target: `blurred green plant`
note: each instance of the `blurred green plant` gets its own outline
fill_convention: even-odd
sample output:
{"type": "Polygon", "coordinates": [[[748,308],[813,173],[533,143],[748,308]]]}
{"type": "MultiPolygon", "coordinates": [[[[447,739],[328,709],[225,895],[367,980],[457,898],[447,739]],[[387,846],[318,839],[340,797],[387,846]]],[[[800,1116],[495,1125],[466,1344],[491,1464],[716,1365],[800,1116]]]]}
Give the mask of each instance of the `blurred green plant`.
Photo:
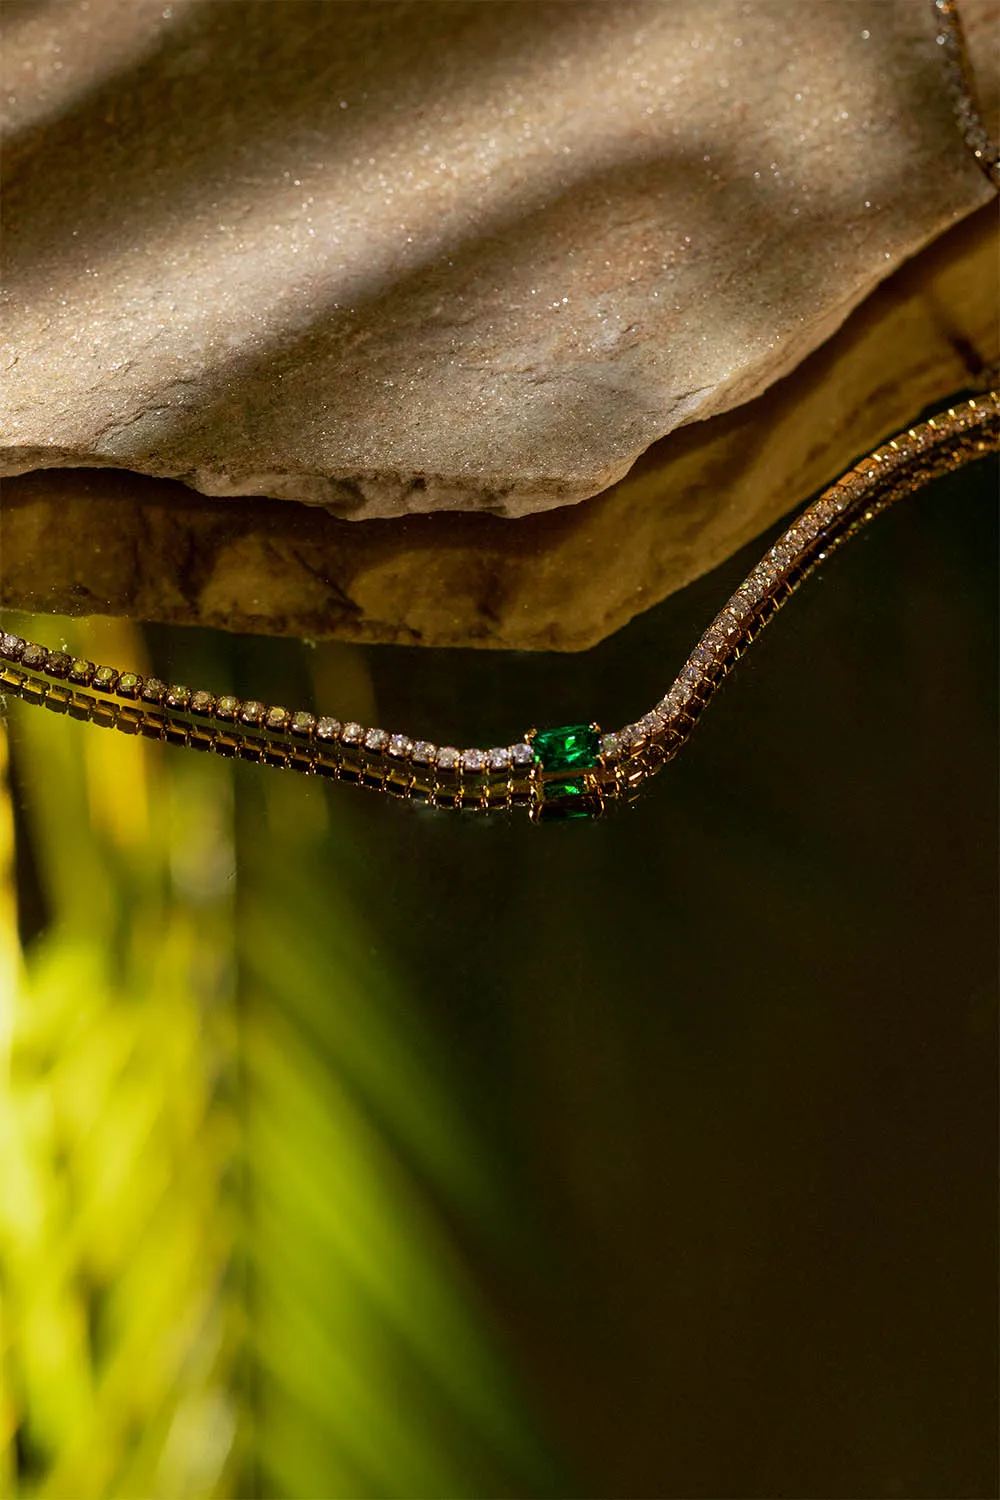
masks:
{"type": "MultiPolygon", "coordinates": [[[[330,805],[318,785],[307,810],[281,777],[98,730],[15,704],[0,801],[0,1370],[0,1494],[78,1500],[106,1497],[450,1497],[551,1492],[546,1460],[501,1359],[451,1226],[461,1221],[486,1237],[502,1213],[432,1032],[374,949],[352,893],[349,833],[331,854],[330,805]]],[[[141,667],[141,640],[127,625],[102,626],[99,653],[88,622],[60,622],[67,647],[81,654],[114,654],[141,667]]]]}

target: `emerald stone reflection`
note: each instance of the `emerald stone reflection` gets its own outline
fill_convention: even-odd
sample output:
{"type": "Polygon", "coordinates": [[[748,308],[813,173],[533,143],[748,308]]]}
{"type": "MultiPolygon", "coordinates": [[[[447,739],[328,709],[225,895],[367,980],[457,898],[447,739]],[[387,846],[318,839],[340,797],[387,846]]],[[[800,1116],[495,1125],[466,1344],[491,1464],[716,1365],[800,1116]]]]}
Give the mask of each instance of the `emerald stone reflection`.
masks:
{"type": "Polygon", "coordinates": [[[534,820],[541,823],[593,819],[603,816],[603,807],[597,798],[589,797],[576,801],[542,802],[533,816],[534,820]]]}
{"type": "Polygon", "coordinates": [[[537,732],[532,742],[532,752],[537,763],[546,771],[557,771],[592,768],[596,763],[599,744],[599,731],[587,724],[578,724],[537,732]]]}
{"type": "Polygon", "coordinates": [[[542,788],[542,795],[545,800],[570,797],[578,797],[584,795],[587,790],[585,779],[581,777],[546,781],[542,788]]]}

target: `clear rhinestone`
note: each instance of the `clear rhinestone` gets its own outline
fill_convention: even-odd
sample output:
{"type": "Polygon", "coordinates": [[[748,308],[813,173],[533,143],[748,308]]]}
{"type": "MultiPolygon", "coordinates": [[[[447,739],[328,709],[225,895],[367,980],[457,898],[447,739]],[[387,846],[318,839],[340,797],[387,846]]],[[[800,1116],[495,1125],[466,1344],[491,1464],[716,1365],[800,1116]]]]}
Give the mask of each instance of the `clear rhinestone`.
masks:
{"type": "Polygon", "coordinates": [[[646,742],[646,737],[644,732],[638,724],[630,724],[620,731],[618,736],[620,744],[627,753],[634,753],[643,748],[646,742]]]}
{"type": "Polygon", "coordinates": [[[21,659],[24,665],[34,670],[42,667],[47,659],[47,649],[37,643],[27,643],[23,649],[21,659]]]}
{"type": "Polygon", "coordinates": [[[293,714],[290,727],[292,734],[302,737],[308,737],[315,727],[316,721],[312,714],[302,711],[298,711],[293,714]]]}
{"type": "Polygon", "coordinates": [[[10,660],[18,660],[25,647],[24,639],[12,633],[4,633],[0,638],[0,655],[10,660]]]}
{"type": "Polygon", "coordinates": [[[510,768],[511,762],[511,751],[509,747],[494,747],[489,750],[487,758],[489,769],[495,772],[503,772],[510,768]]]}
{"type": "Polygon", "coordinates": [[[512,764],[516,767],[526,767],[531,765],[533,761],[533,753],[530,745],[526,742],[520,742],[513,745],[510,749],[512,764]]]}
{"type": "Polygon", "coordinates": [[[663,728],[663,720],[659,714],[654,711],[646,714],[638,723],[638,728],[651,738],[661,733],[663,728]]]}
{"type": "Polygon", "coordinates": [[[415,763],[428,766],[433,762],[437,748],[432,742],[420,741],[415,744],[413,749],[412,758],[415,763]]]}
{"type": "Polygon", "coordinates": [[[485,769],[486,758],[482,750],[476,749],[466,749],[461,756],[461,767],[464,772],[473,773],[479,773],[485,769]]]}
{"type": "MultiPolygon", "coordinates": [[[[364,734],[363,726],[354,721],[350,721],[342,727],[341,737],[343,744],[354,745],[360,744],[364,734]]],[[[338,721],[321,719],[317,726],[317,736],[321,734],[321,727],[325,724],[336,725],[338,721]]],[[[334,729],[329,736],[333,737],[336,733],[334,729]]]]}
{"type": "Polygon", "coordinates": [[[265,719],[265,726],[272,731],[281,731],[285,729],[290,718],[289,711],[280,706],[273,706],[267,712],[265,719]]]}
{"type": "Polygon", "coordinates": [[[263,715],[265,705],[255,700],[250,700],[244,703],[240,715],[241,722],[249,726],[254,726],[258,725],[263,715]]]}
{"type": "Polygon", "coordinates": [[[48,656],[47,669],[48,674],[60,678],[68,676],[73,664],[73,659],[68,653],[59,651],[50,651],[48,656]]]}
{"type": "Polygon", "coordinates": [[[621,749],[618,735],[614,733],[608,733],[603,735],[600,741],[600,752],[605,761],[613,761],[617,759],[621,749]]]}
{"type": "Polygon", "coordinates": [[[443,747],[437,751],[436,763],[439,769],[447,771],[455,770],[459,764],[460,752],[455,747],[443,747]]]}
{"type": "MultiPolygon", "coordinates": [[[[192,712],[202,715],[207,715],[213,712],[215,705],[215,700],[213,695],[203,690],[198,690],[192,697],[190,705],[192,712]]],[[[118,689],[121,691],[121,682],[118,689]]]]}
{"type": "Polygon", "coordinates": [[[95,664],[85,659],[74,659],[68,676],[72,682],[83,685],[89,685],[95,669],[95,664]]]}
{"type": "Polygon", "coordinates": [[[409,737],[398,733],[392,735],[389,741],[388,750],[390,755],[398,759],[404,759],[411,755],[414,749],[414,743],[409,737]]]}
{"type": "Polygon", "coordinates": [[[381,752],[388,744],[390,738],[388,732],[380,728],[369,728],[365,734],[363,741],[365,749],[373,753],[381,752]]]}

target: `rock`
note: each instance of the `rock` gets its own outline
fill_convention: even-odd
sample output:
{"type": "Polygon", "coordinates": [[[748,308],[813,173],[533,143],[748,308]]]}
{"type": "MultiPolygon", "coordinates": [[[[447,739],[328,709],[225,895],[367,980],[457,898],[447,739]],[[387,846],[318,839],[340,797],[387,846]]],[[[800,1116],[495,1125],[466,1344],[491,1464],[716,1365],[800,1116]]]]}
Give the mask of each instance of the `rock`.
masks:
{"type": "Polygon", "coordinates": [[[5,482],[0,520],[2,598],[8,607],[76,614],[103,613],[237,630],[410,644],[573,650],[587,647],[726,557],[920,411],[975,379],[984,365],[999,358],[995,214],[989,207],[957,227],[883,284],[826,345],[763,395],[735,411],[678,431],[651,448],[623,481],[584,504],[512,522],[481,515],[414,516],[391,522],[344,523],[318,510],[272,500],[206,500],[177,483],[107,470],[43,471],[5,482]]]}
{"type": "MultiPolygon", "coordinates": [[[[297,498],[357,520],[447,509],[520,516],[577,502],[607,488],[665,433],[754,399],[825,341],[883,278],[991,195],[954,122],[932,7],[914,0],[698,0],[698,4],[604,3],[189,3],[64,0],[59,6],[10,6],[5,47],[8,330],[1,416],[3,473],[86,464],[175,477],[209,495],[297,498]]],[[[208,557],[193,565],[199,608],[223,617],[236,576],[258,576],[257,604],[241,595],[237,617],[281,629],[315,616],[323,631],[338,628],[326,581],[269,556],[277,542],[245,530],[247,509],[205,508],[175,492],[173,517],[148,488],[95,475],[92,494],[138,494],[172,531],[229,535],[230,572],[208,557]],[[292,576],[312,578],[305,592],[286,594],[292,576]]],[[[421,575],[410,619],[382,604],[401,586],[397,570],[436,544],[420,526],[387,540],[311,542],[339,560],[361,633],[431,639],[469,634],[468,609],[429,592],[449,563],[421,575]]],[[[517,559],[527,542],[480,529],[468,595],[480,597],[482,639],[538,638],[539,621],[572,578],[553,578],[522,633],[511,578],[475,587],[490,558],[517,559]]],[[[634,585],[657,592],[727,546],[710,510],[697,521],[701,541],[657,566],[635,562],[634,585]]],[[[555,520],[544,544],[564,562],[629,495],[652,494],[649,467],[580,522],[555,520]]],[[[579,644],[603,626],[565,621],[559,639],[579,644]]],[[[156,610],[195,608],[169,595],[167,558],[156,610]]],[[[284,532],[315,538],[316,519],[296,515],[284,532]]],[[[542,563],[520,562],[518,579],[543,577],[542,563]]],[[[755,513],[728,526],[734,538],[759,521],[755,513]]],[[[608,620],[628,606],[608,596],[608,620]]]]}

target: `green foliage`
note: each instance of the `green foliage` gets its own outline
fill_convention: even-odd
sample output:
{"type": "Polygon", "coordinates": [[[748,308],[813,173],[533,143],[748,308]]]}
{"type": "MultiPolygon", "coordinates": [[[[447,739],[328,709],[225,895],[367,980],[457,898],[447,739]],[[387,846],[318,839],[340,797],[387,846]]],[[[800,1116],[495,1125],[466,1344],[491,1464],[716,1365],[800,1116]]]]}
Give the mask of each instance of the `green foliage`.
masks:
{"type": "MultiPolygon", "coordinates": [[[[26,879],[15,911],[11,796],[0,811],[5,904],[0,922],[0,1288],[3,1298],[0,1493],[57,1500],[152,1497],[452,1497],[539,1492],[540,1454],[497,1353],[456,1233],[485,1236],[502,1215],[434,1037],[387,964],[372,961],[373,937],[358,907],[349,837],[332,842],[323,788],[310,788],[312,819],[288,800],[287,779],[117,736],[14,703],[10,712],[14,768],[25,810],[17,835],[38,873],[42,912],[33,923],[26,879]]],[[[86,625],[62,623],[75,651],[95,655],[86,625]]],[[[120,641],[120,659],[137,661],[138,640],[120,641]]]]}

